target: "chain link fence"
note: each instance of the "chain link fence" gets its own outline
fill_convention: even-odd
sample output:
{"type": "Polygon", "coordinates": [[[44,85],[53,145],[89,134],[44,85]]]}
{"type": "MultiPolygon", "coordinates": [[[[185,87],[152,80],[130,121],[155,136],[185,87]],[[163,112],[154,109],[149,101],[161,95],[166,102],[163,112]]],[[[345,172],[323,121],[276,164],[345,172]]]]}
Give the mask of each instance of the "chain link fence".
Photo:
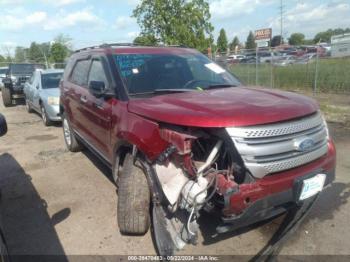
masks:
{"type": "Polygon", "coordinates": [[[339,93],[345,93],[350,94],[350,57],[338,58],[332,58],[328,53],[312,52],[296,53],[276,50],[260,51],[257,54],[255,50],[243,50],[236,53],[219,53],[212,55],[212,59],[230,71],[240,79],[244,84],[290,90],[303,90],[312,92],[339,93]]]}

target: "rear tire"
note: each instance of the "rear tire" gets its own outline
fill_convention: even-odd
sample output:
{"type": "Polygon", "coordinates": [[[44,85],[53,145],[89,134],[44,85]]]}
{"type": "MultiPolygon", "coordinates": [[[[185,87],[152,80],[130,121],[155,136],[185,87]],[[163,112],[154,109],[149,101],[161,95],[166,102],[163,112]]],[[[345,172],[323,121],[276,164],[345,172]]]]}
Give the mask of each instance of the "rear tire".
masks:
{"type": "Polygon", "coordinates": [[[146,233],[150,226],[150,216],[149,212],[150,206],[150,192],[147,179],[142,169],[134,165],[133,161],[133,157],[129,152],[125,157],[123,164],[123,169],[118,179],[118,211],[117,209],[118,225],[121,233],[125,234],[142,235],[146,233]]]}
{"type": "Polygon", "coordinates": [[[83,148],[82,144],[78,141],[74,132],[72,129],[65,113],[63,113],[62,116],[62,123],[64,138],[66,145],[68,150],[72,152],[80,152],[83,148]]]}
{"type": "Polygon", "coordinates": [[[5,107],[8,107],[12,105],[12,101],[11,90],[8,88],[4,87],[3,89],[2,87],[2,95],[3,103],[5,107]]]}
{"type": "Polygon", "coordinates": [[[33,110],[30,105],[28,99],[27,101],[27,97],[26,99],[25,97],[26,109],[28,113],[33,113],[33,110]]]}

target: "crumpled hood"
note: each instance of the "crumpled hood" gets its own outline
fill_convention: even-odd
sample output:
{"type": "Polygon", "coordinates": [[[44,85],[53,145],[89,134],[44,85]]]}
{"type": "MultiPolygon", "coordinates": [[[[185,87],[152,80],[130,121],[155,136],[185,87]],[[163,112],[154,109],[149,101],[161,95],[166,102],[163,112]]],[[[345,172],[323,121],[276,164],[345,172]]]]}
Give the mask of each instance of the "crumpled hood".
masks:
{"type": "Polygon", "coordinates": [[[232,88],[227,88],[202,91],[198,91],[161,95],[150,98],[134,99],[129,101],[128,108],[130,112],[161,122],[185,126],[208,127],[250,126],[283,121],[311,114],[318,110],[318,104],[312,99],[304,96],[289,92],[257,88],[236,87],[232,88]]]}

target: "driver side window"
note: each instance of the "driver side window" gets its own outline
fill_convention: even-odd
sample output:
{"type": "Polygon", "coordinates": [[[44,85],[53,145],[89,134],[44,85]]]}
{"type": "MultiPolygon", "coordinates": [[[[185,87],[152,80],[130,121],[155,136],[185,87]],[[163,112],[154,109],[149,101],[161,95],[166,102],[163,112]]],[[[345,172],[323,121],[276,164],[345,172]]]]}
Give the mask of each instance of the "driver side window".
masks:
{"type": "Polygon", "coordinates": [[[108,82],[107,79],[103,66],[102,62],[99,60],[93,60],[92,63],[88,79],[88,83],[90,83],[92,81],[97,81],[104,82],[106,87],[108,86],[108,82]]]}

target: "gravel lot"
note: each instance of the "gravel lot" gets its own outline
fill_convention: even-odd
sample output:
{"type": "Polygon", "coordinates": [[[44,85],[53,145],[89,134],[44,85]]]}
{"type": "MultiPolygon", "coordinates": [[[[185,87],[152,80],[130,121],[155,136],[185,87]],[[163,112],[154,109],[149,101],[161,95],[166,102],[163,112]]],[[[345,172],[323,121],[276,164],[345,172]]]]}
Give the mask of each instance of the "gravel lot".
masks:
{"type": "MultiPolygon", "coordinates": [[[[6,116],[9,128],[8,134],[0,140],[0,185],[2,192],[2,206],[1,211],[6,240],[7,239],[10,254],[110,255],[137,254],[155,254],[150,232],[141,237],[122,236],[118,230],[116,218],[116,208],[117,200],[116,189],[110,178],[110,171],[89,152],[73,153],[66,151],[61,126],[44,127],[38,114],[28,114],[22,105],[5,109],[0,102],[0,112],[6,116]]],[[[306,220],[295,234],[286,244],[282,250],[282,254],[305,255],[318,254],[349,254],[350,230],[349,224],[350,204],[348,200],[350,193],[350,130],[338,123],[329,124],[336,142],[338,155],[336,183],[326,189],[306,220]]],[[[188,246],[180,254],[202,254],[252,255],[259,251],[273,233],[278,221],[275,221],[260,228],[238,236],[225,236],[216,241],[203,241],[202,237],[196,247],[188,246]]],[[[210,226],[210,220],[202,223],[204,229],[210,226]]]]}

